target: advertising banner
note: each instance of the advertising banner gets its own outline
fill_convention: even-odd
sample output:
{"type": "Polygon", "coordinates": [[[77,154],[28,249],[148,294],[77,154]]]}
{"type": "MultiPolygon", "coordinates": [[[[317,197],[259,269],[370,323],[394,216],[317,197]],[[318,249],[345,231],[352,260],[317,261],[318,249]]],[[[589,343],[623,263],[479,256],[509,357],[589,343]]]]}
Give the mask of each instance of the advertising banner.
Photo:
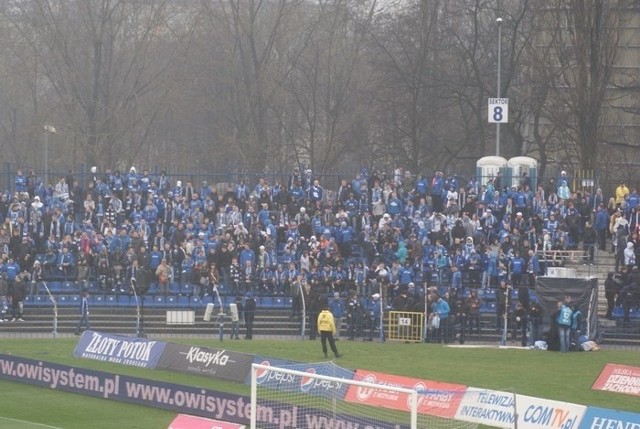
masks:
{"type": "Polygon", "coordinates": [[[230,351],[222,349],[213,349],[172,343],[168,343],[157,365],[157,368],[190,373],[200,374],[215,378],[239,382],[243,382],[247,376],[254,358],[254,355],[230,351]]]}
{"type": "Polygon", "coordinates": [[[358,369],[354,379],[369,383],[381,385],[379,389],[350,385],[345,398],[346,401],[380,407],[406,411],[410,410],[410,399],[409,395],[385,389],[384,386],[389,386],[416,389],[420,392],[418,413],[450,418],[454,417],[466,390],[466,386],[452,383],[446,383],[392,375],[358,369]]]}
{"type": "Polygon", "coordinates": [[[637,396],[640,396],[640,367],[612,364],[607,364],[592,387],[592,389],[621,393],[637,396]]]}
{"type": "Polygon", "coordinates": [[[580,425],[583,416],[586,410],[586,406],[544,399],[521,395],[516,395],[518,419],[518,429],[541,429],[545,428],[562,429],[577,429],[580,425]]]}
{"type": "Polygon", "coordinates": [[[179,414],[171,423],[167,429],[245,429],[246,425],[241,425],[234,423],[225,422],[217,420],[208,419],[201,417],[179,414]]]}
{"type": "MultiPolygon", "coordinates": [[[[14,356],[0,354],[0,379],[33,385],[51,389],[170,410],[180,413],[245,425],[249,425],[251,414],[251,404],[250,397],[207,389],[121,375],[14,356]]],[[[355,416],[304,406],[300,406],[272,401],[261,401],[256,410],[256,419],[260,428],[268,429],[301,428],[336,428],[409,429],[409,422],[385,422],[379,417],[355,416]]]]}
{"type": "Polygon", "coordinates": [[[629,429],[640,429],[640,414],[601,408],[589,406],[578,429],[616,429],[620,428],[629,429]]]}
{"type": "Polygon", "coordinates": [[[151,341],[147,339],[141,338],[102,333],[87,330],[81,336],[74,350],[73,356],[77,357],[148,368],[155,368],[165,347],[166,343],[157,341],[151,341]]]}
{"type": "MultiPolygon", "coordinates": [[[[268,366],[284,367],[288,367],[291,365],[300,364],[300,362],[269,357],[259,356],[255,356],[252,363],[268,366]]],[[[251,371],[249,371],[245,380],[245,384],[251,385],[251,371]]]]}
{"type": "MultiPolygon", "coordinates": [[[[310,377],[306,377],[260,369],[257,374],[256,380],[257,384],[263,387],[275,389],[282,391],[307,393],[316,395],[327,396],[342,400],[346,394],[347,389],[347,385],[340,381],[331,381],[315,379],[310,377]]],[[[355,376],[353,372],[337,366],[331,363],[303,364],[286,365],[287,369],[308,373],[334,377],[342,379],[350,380],[355,376]]],[[[262,364],[270,366],[269,362],[262,364]]]]}
{"type": "Polygon", "coordinates": [[[514,427],[515,418],[514,414],[515,408],[515,398],[514,393],[489,390],[485,390],[469,387],[466,391],[455,415],[455,419],[501,428],[510,428],[514,427]]]}

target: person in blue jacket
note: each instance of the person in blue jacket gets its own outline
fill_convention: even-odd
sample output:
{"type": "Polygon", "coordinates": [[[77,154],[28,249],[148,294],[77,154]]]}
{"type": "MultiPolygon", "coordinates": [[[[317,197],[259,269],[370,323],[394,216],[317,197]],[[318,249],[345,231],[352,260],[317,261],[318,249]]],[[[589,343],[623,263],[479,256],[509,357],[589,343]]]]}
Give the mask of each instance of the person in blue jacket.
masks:
{"type": "Polygon", "coordinates": [[[558,306],[559,309],[556,320],[558,328],[558,332],[560,343],[560,352],[564,353],[569,351],[571,326],[573,318],[573,311],[570,304],[559,301],[558,306]]]}
{"type": "Polygon", "coordinates": [[[89,330],[91,329],[89,318],[89,294],[87,289],[83,289],[81,292],[80,303],[80,318],[77,323],[74,332],[75,335],[81,335],[82,331],[82,328],[89,330]]]}
{"type": "Polygon", "coordinates": [[[609,225],[609,214],[607,210],[603,204],[600,204],[595,215],[595,226],[597,237],[598,249],[603,252],[606,248],[606,238],[607,232],[609,225]]]}
{"type": "Polygon", "coordinates": [[[431,191],[433,210],[436,212],[441,212],[444,208],[441,194],[445,184],[444,181],[443,172],[436,172],[431,184],[431,191]]]}
{"type": "Polygon", "coordinates": [[[15,189],[16,192],[20,193],[27,192],[27,178],[23,173],[22,169],[18,169],[16,175],[14,179],[15,189]]]}
{"type": "Polygon", "coordinates": [[[517,249],[514,253],[514,257],[510,260],[509,269],[511,276],[511,281],[514,287],[519,287],[523,280],[523,276],[525,271],[526,265],[525,261],[520,254],[520,253],[517,249]]]}
{"type": "Polygon", "coordinates": [[[380,331],[380,341],[385,342],[384,326],[381,326],[381,318],[383,311],[381,305],[380,296],[378,293],[374,293],[367,301],[366,305],[366,309],[369,313],[369,334],[367,340],[372,342],[375,333],[378,328],[382,328],[380,331]]]}
{"type": "Polygon", "coordinates": [[[435,340],[437,343],[444,342],[446,345],[449,341],[449,322],[448,318],[450,310],[450,307],[447,301],[435,293],[431,293],[429,296],[429,300],[431,303],[431,307],[430,322],[437,316],[439,319],[438,327],[435,327],[435,340]]]}
{"type": "Polygon", "coordinates": [[[396,192],[392,192],[387,202],[387,211],[392,218],[396,215],[401,215],[404,209],[404,205],[402,201],[398,196],[396,192]]]}

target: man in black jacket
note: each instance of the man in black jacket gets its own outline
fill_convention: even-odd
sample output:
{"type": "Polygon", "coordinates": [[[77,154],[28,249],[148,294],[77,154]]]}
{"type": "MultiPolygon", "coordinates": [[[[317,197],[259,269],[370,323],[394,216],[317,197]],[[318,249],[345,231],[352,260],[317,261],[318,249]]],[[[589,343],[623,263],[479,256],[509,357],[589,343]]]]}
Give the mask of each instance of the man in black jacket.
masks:
{"type": "Polygon", "coordinates": [[[597,237],[596,231],[590,222],[587,221],[582,235],[583,249],[584,253],[585,263],[591,265],[594,261],[595,245],[596,247],[597,237]]]}
{"type": "Polygon", "coordinates": [[[245,339],[250,340],[252,339],[253,327],[255,316],[256,306],[256,302],[251,292],[247,292],[245,301],[244,306],[244,317],[246,332],[245,339]]]}
{"type": "Polygon", "coordinates": [[[605,291],[605,297],[607,301],[607,310],[605,316],[608,320],[614,320],[612,314],[615,304],[616,299],[621,288],[623,279],[621,275],[613,272],[608,272],[607,277],[604,283],[605,291]]]}
{"type": "Polygon", "coordinates": [[[630,322],[630,310],[634,307],[640,305],[640,272],[637,267],[634,267],[628,278],[628,282],[620,291],[618,297],[619,304],[622,305],[624,312],[624,317],[623,322],[625,326],[628,326],[630,322]]]}

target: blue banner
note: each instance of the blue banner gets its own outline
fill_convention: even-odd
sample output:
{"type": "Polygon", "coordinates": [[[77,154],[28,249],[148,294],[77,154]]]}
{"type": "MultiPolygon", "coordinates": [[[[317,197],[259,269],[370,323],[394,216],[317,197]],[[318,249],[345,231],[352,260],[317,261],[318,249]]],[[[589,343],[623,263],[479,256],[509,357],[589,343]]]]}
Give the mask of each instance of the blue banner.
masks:
{"type": "Polygon", "coordinates": [[[581,421],[581,423],[578,429],[640,429],[640,414],[623,411],[613,410],[589,406],[581,421]]]}
{"type": "MultiPolygon", "coordinates": [[[[279,372],[260,369],[257,374],[257,384],[263,387],[275,389],[282,391],[293,392],[298,392],[333,398],[343,400],[347,393],[348,385],[338,380],[322,380],[311,377],[300,376],[279,372]]],[[[271,365],[284,367],[293,370],[307,373],[311,375],[321,375],[333,377],[346,380],[352,380],[354,376],[353,372],[337,366],[332,363],[321,363],[311,364],[297,363],[285,365],[273,362],[259,362],[263,365],[271,365]]]]}
{"type": "MultiPolygon", "coordinates": [[[[290,365],[299,364],[300,362],[275,358],[260,356],[254,356],[253,363],[262,365],[280,367],[286,367],[290,365]]],[[[251,372],[250,369],[245,379],[245,384],[251,385],[251,372]]]]}
{"type": "Polygon", "coordinates": [[[80,358],[85,358],[141,367],[148,368],[155,368],[165,348],[166,343],[157,341],[151,341],[147,339],[141,338],[94,332],[96,331],[85,331],[79,340],[74,351],[73,356],[80,358]]]}

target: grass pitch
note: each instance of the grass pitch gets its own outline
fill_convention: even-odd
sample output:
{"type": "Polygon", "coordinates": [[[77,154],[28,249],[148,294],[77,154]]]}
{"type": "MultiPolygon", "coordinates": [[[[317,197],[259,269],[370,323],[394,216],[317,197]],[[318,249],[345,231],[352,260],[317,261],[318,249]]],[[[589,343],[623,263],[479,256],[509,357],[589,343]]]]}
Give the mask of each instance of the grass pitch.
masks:
{"type": "MultiPolygon", "coordinates": [[[[555,352],[509,349],[483,348],[450,348],[435,344],[373,343],[354,341],[339,341],[338,348],[344,356],[336,361],[342,367],[352,369],[361,368],[411,377],[463,384],[480,388],[515,391],[521,394],[587,405],[637,412],[639,400],[633,396],[591,390],[591,386],[606,363],[639,365],[638,352],[610,350],[561,354],[555,352]]],[[[176,413],[153,408],[94,398],[11,382],[0,381],[0,416],[10,420],[0,420],[0,428],[34,429],[42,426],[27,425],[26,421],[64,429],[106,429],[119,428],[166,429],[176,413]]],[[[73,358],[72,353],[77,341],[74,337],[53,339],[3,339],[0,345],[0,353],[12,354],[20,356],[132,376],[249,395],[249,386],[167,371],[144,369],[90,360],[73,358]]],[[[319,341],[286,341],[264,340],[220,342],[212,339],[186,338],[171,341],[256,354],[305,362],[324,361],[319,341]]]]}

